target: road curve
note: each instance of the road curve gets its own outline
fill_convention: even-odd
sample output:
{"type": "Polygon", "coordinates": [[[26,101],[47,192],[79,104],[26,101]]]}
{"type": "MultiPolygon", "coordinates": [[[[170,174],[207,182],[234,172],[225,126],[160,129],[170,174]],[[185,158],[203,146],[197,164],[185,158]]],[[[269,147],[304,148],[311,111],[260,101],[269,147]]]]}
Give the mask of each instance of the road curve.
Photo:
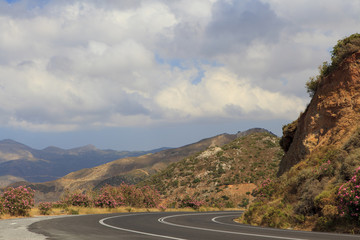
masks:
{"type": "Polygon", "coordinates": [[[257,227],[233,223],[233,219],[241,215],[242,212],[215,212],[197,213],[165,212],[163,213],[131,213],[77,216],[64,218],[60,218],[37,222],[29,226],[29,230],[33,232],[45,235],[49,240],[91,240],[124,239],[128,240],[161,239],[186,240],[217,240],[221,239],[226,240],[267,240],[271,239],[280,240],[349,240],[360,239],[360,235],[334,234],[285,230],[257,227]]]}

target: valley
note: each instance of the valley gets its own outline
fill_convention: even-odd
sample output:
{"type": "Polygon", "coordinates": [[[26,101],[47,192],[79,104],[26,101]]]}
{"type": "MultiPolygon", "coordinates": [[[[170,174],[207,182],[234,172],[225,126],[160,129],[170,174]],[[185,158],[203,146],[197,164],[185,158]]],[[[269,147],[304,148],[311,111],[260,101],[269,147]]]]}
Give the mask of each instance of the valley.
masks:
{"type": "Polygon", "coordinates": [[[37,182],[44,182],[54,180],[72,172],[86,168],[89,168],[104,164],[121,158],[138,156],[158,152],[167,148],[158,149],[149,151],[125,151],[105,150],[97,149],[95,146],[91,145],[70,149],[67,150],[55,147],[50,147],[40,150],[34,149],[25,145],[9,139],[0,141],[0,187],[5,187],[11,183],[20,181],[37,182]]]}

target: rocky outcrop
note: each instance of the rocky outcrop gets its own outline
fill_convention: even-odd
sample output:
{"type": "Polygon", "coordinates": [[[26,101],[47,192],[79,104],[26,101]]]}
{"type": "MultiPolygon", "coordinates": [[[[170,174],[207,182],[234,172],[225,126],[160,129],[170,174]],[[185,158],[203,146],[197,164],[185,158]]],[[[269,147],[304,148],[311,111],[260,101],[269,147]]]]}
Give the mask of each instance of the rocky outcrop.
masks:
{"type": "Polygon", "coordinates": [[[320,81],[316,92],[307,108],[294,123],[284,127],[281,145],[286,153],[281,161],[278,175],[281,175],[297,163],[304,159],[311,153],[324,146],[336,146],[345,143],[349,138],[360,126],[360,51],[344,59],[340,65],[331,73],[320,81]]]}

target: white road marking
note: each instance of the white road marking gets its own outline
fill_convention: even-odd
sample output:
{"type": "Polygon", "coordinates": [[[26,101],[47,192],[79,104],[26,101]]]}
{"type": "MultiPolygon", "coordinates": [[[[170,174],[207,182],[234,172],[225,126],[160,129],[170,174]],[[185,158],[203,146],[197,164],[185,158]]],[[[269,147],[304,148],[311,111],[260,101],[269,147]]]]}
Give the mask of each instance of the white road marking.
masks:
{"type": "MultiPolygon", "coordinates": [[[[165,220],[171,218],[186,216],[193,215],[203,215],[204,213],[200,214],[182,214],[169,216],[163,217],[158,219],[159,222],[169,225],[179,227],[192,229],[199,230],[215,232],[223,233],[240,235],[251,236],[267,238],[279,239],[294,240],[307,240],[305,239],[294,238],[275,236],[268,235],[254,234],[249,233],[235,232],[229,231],[219,230],[204,228],[189,226],[171,223],[170,222],[166,222],[165,220]]],[[[208,214],[212,214],[214,213],[210,213],[208,214]]]]}
{"type": "MultiPolygon", "coordinates": [[[[327,235],[340,237],[343,236],[349,238],[349,237],[359,239],[359,235],[354,235],[337,233],[321,232],[308,231],[294,230],[287,229],[271,228],[269,227],[265,229],[267,230],[280,232],[284,232],[293,231],[300,232],[303,234],[309,234],[313,235],[316,234],[324,236],[327,235]]],[[[216,219],[232,216],[239,216],[237,215],[225,215],[223,216],[218,216],[213,218],[212,221],[218,224],[226,225],[231,226],[236,226],[240,228],[259,228],[256,226],[247,225],[235,223],[234,224],[226,223],[221,222],[216,219]]]]}
{"type": "Polygon", "coordinates": [[[140,234],[150,236],[163,238],[177,240],[187,240],[185,239],[168,236],[155,234],[144,232],[134,230],[123,228],[118,227],[107,224],[103,221],[109,220],[108,219],[124,217],[139,215],[144,215],[142,214],[133,214],[129,215],[125,215],[110,217],[102,219],[98,222],[102,225],[111,228],[123,231],[125,231],[140,234]]]}

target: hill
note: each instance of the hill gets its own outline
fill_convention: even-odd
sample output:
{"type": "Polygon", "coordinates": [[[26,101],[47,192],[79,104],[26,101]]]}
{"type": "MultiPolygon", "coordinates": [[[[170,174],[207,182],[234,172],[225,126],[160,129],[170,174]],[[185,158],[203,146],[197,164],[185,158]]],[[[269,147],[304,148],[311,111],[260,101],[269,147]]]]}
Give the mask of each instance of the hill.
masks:
{"type": "MultiPolygon", "coordinates": [[[[137,183],[155,173],[165,168],[168,164],[179,161],[188,156],[205,150],[210,146],[221,146],[230,142],[236,138],[237,134],[222,134],[217,136],[201,140],[201,141],[178,148],[164,150],[156,153],[133,157],[119,159],[93,168],[88,168],[73,172],[63,177],[53,181],[42,183],[34,184],[26,183],[37,191],[36,198],[39,200],[57,200],[63,192],[67,190],[72,191],[81,190],[90,190],[94,188],[98,188],[106,184],[113,185],[118,185],[124,182],[132,184],[137,183]]],[[[25,183],[18,183],[17,185],[21,184],[25,183]]]]}
{"type": "Polygon", "coordinates": [[[188,157],[178,162],[170,164],[167,168],[139,184],[146,185],[153,186],[158,189],[165,198],[170,206],[174,206],[181,199],[186,197],[207,203],[207,205],[219,207],[231,207],[246,206],[251,197],[250,192],[266,179],[271,179],[275,177],[278,170],[278,166],[283,153],[279,143],[279,138],[271,133],[263,129],[257,129],[238,134],[236,139],[223,146],[212,146],[204,151],[188,157]]]}
{"type": "Polygon", "coordinates": [[[277,179],[267,183],[254,194],[258,199],[243,216],[243,222],[253,224],[275,227],[356,233],[360,233],[360,226],[359,221],[360,207],[358,199],[360,194],[360,124],[360,34],[355,34],[349,37],[339,41],[332,51],[332,64],[324,63],[320,70],[320,74],[315,78],[310,79],[307,85],[312,97],[311,102],[298,119],[283,128],[283,136],[280,144],[286,153],[281,161],[277,179]]]}
{"type": "MultiPolygon", "coordinates": [[[[48,147],[42,150],[36,150],[25,145],[9,139],[0,141],[0,187],[4,187],[13,182],[21,180],[35,182],[41,182],[54,180],[67,174],[74,171],[99,165],[121,158],[141,155],[156,152],[156,151],[139,151],[133,152],[125,151],[103,150],[97,149],[95,146],[89,145],[82,147],[66,150],[55,147],[48,147]]],[[[157,151],[164,150],[160,149],[157,151]]]]}

